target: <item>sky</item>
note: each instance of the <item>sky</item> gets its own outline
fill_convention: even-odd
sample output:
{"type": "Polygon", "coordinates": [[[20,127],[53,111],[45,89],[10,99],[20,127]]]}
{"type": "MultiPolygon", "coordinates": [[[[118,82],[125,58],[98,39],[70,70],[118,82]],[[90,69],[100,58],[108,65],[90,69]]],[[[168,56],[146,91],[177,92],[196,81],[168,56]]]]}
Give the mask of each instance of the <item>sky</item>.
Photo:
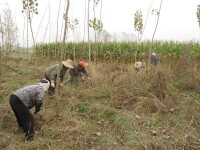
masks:
{"type": "MultiPolygon", "coordinates": [[[[159,23],[156,32],[155,36],[155,40],[170,41],[200,41],[200,28],[199,28],[196,15],[197,7],[200,3],[200,0],[163,0],[159,23]]],[[[137,10],[141,9],[143,16],[143,23],[144,25],[150,4],[152,4],[150,9],[159,9],[160,4],[161,0],[100,0],[96,8],[96,17],[100,19],[100,9],[102,5],[101,18],[103,25],[103,30],[105,30],[109,33],[113,35],[119,35],[118,40],[127,39],[130,41],[136,40],[137,34],[134,27],[134,14],[137,10]],[[126,37],[122,37],[123,34],[126,37]],[[133,35],[135,36],[128,36],[133,35]]],[[[59,4],[59,0],[38,0],[39,5],[38,9],[39,13],[38,15],[34,15],[32,23],[33,27],[34,36],[37,43],[46,42],[53,42],[56,40],[57,26],[57,20],[59,4]]],[[[0,12],[3,16],[3,9],[8,7],[12,10],[13,17],[19,29],[18,33],[19,37],[19,44],[24,47],[27,42],[26,34],[27,35],[26,25],[25,14],[21,13],[22,9],[22,0],[0,0],[0,12]]],[[[79,20],[79,24],[75,31],[75,38],[69,29],[68,40],[83,41],[84,37],[87,39],[87,35],[84,36],[84,32],[87,33],[87,28],[84,28],[85,12],[85,0],[70,0],[69,18],[72,19],[76,18],[79,20]]],[[[155,16],[150,14],[149,15],[142,38],[142,40],[151,40],[155,27],[155,16]]],[[[64,11],[66,4],[65,0],[61,0],[61,4],[59,16],[58,21],[59,21],[58,34],[58,41],[62,41],[63,33],[62,34],[63,17],[64,11]]],[[[29,35],[28,39],[29,45],[32,45],[32,41],[31,34],[29,28],[29,35]]],[[[93,17],[92,0],[91,2],[90,15],[90,19],[94,18],[93,17]]]]}

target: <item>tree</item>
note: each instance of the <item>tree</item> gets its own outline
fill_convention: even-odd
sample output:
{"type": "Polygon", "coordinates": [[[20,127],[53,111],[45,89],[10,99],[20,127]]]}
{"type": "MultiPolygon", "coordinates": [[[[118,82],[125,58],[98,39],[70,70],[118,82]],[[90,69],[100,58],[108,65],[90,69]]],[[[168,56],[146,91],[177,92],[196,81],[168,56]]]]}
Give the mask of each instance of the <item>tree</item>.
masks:
{"type": "Polygon", "coordinates": [[[26,12],[27,18],[27,19],[29,22],[30,27],[32,36],[33,43],[33,47],[35,47],[35,41],[32,27],[32,23],[33,15],[36,14],[37,16],[38,12],[38,8],[37,10],[38,4],[37,0],[22,0],[23,8],[22,13],[26,12]]]}
{"type": "Polygon", "coordinates": [[[74,44],[74,49],[73,54],[74,60],[75,62],[75,30],[77,27],[79,23],[78,19],[76,18],[71,20],[69,18],[68,21],[68,27],[72,30],[73,34],[74,43],[73,46],[74,44]]]}
{"type": "Polygon", "coordinates": [[[17,32],[18,29],[14,21],[13,20],[12,13],[10,9],[9,8],[5,8],[7,9],[4,9],[3,20],[1,24],[2,28],[1,26],[2,40],[2,48],[3,46],[4,50],[9,50],[10,52],[15,43],[16,42],[17,32]]]}
{"type": "Polygon", "coordinates": [[[103,23],[101,22],[102,21],[96,18],[93,18],[93,20],[89,20],[89,27],[93,28],[95,32],[95,43],[97,41],[97,37],[96,32],[99,31],[99,32],[102,31],[103,27],[103,23]]]}
{"type": "Polygon", "coordinates": [[[3,18],[0,14],[0,35],[1,39],[0,46],[0,83],[1,83],[3,72],[2,74],[3,67],[4,62],[5,64],[5,55],[4,51],[7,50],[11,51],[12,47],[14,47],[14,44],[17,43],[17,31],[18,29],[13,19],[12,13],[8,6],[7,8],[3,9],[3,18]]]}
{"type": "MultiPolygon", "coordinates": [[[[91,49],[90,40],[90,36],[89,32],[90,32],[89,28],[89,24],[90,18],[89,20],[90,16],[89,18],[90,14],[89,16],[90,12],[90,8],[89,10],[90,6],[90,0],[88,0],[88,4],[87,17],[87,27],[88,31],[87,29],[88,35],[88,43],[89,55],[88,53],[89,57],[89,62],[91,65],[91,49]]],[[[90,67],[89,66],[89,68],[90,68],[90,67]]]]}
{"type": "Polygon", "coordinates": [[[157,30],[158,25],[160,16],[162,5],[163,0],[161,0],[161,1],[160,5],[159,10],[155,9],[152,10],[152,13],[155,17],[155,27],[151,41],[150,47],[148,51],[148,63],[147,68],[149,74],[149,68],[150,62],[149,62],[152,51],[154,52],[155,51],[151,49],[153,49],[153,45],[155,34],[157,30]]]}
{"type": "Polygon", "coordinates": [[[1,15],[0,18],[0,25],[1,29],[0,27],[1,31],[0,29],[1,33],[0,31],[2,38],[2,43],[0,45],[0,84],[2,80],[2,76],[3,64],[3,55],[2,51],[4,51],[3,48],[3,32],[2,28],[1,15]]]}
{"type": "Polygon", "coordinates": [[[198,24],[199,24],[199,29],[200,27],[200,5],[198,5],[197,8],[197,12],[196,12],[198,24]]]}
{"type": "MultiPolygon", "coordinates": [[[[68,14],[69,10],[70,2],[71,1],[67,0],[67,6],[64,14],[63,17],[64,21],[65,19],[64,30],[63,39],[62,43],[62,47],[60,61],[59,69],[57,71],[57,77],[56,81],[57,85],[59,85],[60,81],[60,77],[59,79],[60,73],[60,69],[62,68],[60,68],[62,64],[62,62],[64,58],[64,52],[66,43],[65,39],[66,40],[67,33],[68,27],[68,14]]],[[[57,107],[56,112],[58,115],[59,108],[58,106],[60,98],[59,99],[58,91],[59,89],[58,88],[59,86],[56,86],[55,92],[56,100],[57,103],[56,104],[57,107]]]]}
{"type": "Polygon", "coordinates": [[[161,0],[160,6],[159,10],[155,9],[152,10],[152,14],[155,15],[156,20],[155,24],[155,28],[153,34],[151,42],[151,45],[149,51],[148,57],[150,60],[150,56],[152,51],[154,38],[155,36],[155,34],[157,30],[158,25],[160,16],[162,5],[163,0],[161,0]]]}
{"type": "Polygon", "coordinates": [[[100,40],[106,42],[110,41],[112,36],[110,33],[105,30],[102,30],[100,34],[99,35],[100,40]]]}
{"type": "Polygon", "coordinates": [[[139,32],[138,33],[138,40],[141,40],[139,38],[142,33],[143,25],[142,11],[141,10],[137,10],[135,14],[134,15],[134,23],[135,31],[139,32]]]}
{"type": "MultiPolygon", "coordinates": [[[[96,16],[96,8],[99,2],[99,0],[93,0],[93,13],[94,15],[92,21],[90,18],[89,21],[89,27],[93,28],[94,32],[94,41],[97,42],[97,36],[98,38],[99,36],[99,35],[103,28],[103,24],[100,19],[99,20],[96,16]],[[97,35],[98,32],[98,36],[97,35]]],[[[94,60],[96,63],[96,47],[94,47],[94,60]]]]}
{"type": "Polygon", "coordinates": [[[143,33],[142,30],[143,32],[143,24],[142,11],[141,10],[137,10],[135,14],[134,15],[134,22],[135,32],[136,30],[138,34],[137,35],[137,42],[138,40],[137,48],[135,56],[135,63],[136,61],[138,49],[138,45],[140,42],[141,38],[140,38],[143,33]]]}

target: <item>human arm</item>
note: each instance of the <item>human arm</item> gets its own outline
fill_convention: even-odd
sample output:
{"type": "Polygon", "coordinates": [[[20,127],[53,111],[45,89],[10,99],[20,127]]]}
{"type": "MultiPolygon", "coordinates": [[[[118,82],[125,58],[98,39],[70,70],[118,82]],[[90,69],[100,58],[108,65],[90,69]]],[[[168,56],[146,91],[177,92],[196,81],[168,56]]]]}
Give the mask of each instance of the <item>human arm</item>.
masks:
{"type": "Polygon", "coordinates": [[[39,93],[37,96],[35,103],[35,110],[34,114],[37,114],[41,109],[42,103],[43,105],[43,100],[45,96],[45,91],[42,89],[38,89],[38,93],[39,93]]]}
{"type": "Polygon", "coordinates": [[[86,79],[90,80],[91,78],[89,76],[85,68],[84,68],[81,69],[81,77],[85,78],[86,77],[86,79]],[[86,76],[84,77],[84,76],[86,76]]]}
{"type": "Polygon", "coordinates": [[[36,101],[35,108],[35,110],[34,114],[36,114],[42,109],[40,109],[42,105],[42,101],[36,101]]]}

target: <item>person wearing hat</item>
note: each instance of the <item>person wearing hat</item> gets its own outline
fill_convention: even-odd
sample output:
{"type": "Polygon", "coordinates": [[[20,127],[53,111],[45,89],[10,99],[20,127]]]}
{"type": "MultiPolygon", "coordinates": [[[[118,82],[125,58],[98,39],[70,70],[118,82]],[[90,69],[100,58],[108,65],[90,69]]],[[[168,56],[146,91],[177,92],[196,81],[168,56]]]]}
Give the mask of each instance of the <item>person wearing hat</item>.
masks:
{"type": "Polygon", "coordinates": [[[55,93],[55,89],[57,76],[58,70],[59,68],[60,73],[59,78],[60,76],[60,81],[63,82],[66,71],[70,68],[73,68],[73,64],[72,66],[73,63],[71,59],[69,59],[65,61],[62,61],[61,67],[60,64],[57,64],[53,65],[46,69],[45,74],[45,78],[50,82],[50,86],[48,90],[48,93],[51,95],[55,93]]]}
{"type": "Polygon", "coordinates": [[[86,79],[90,80],[90,77],[89,77],[87,72],[86,69],[88,67],[88,63],[87,63],[84,61],[79,61],[78,63],[73,65],[73,68],[70,68],[69,71],[68,78],[65,83],[66,84],[69,82],[76,84],[78,83],[78,79],[81,77],[83,81],[86,77],[86,79]]]}
{"type": "Polygon", "coordinates": [[[30,111],[31,108],[35,107],[35,111],[34,114],[37,114],[40,110],[45,95],[45,91],[47,91],[50,85],[50,83],[48,80],[44,79],[37,84],[35,85],[29,85],[19,89],[14,92],[10,95],[10,101],[9,99],[10,105],[16,117],[18,124],[19,128],[22,128],[25,133],[25,140],[28,141],[32,141],[34,137],[34,120],[33,116],[30,111]]]}
{"type": "Polygon", "coordinates": [[[142,71],[145,67],[145,64],[143,62],[139,61],[137,61],[136,63],[135,61],[134,68],[136,72],[136,75],[141,69],[142,71]]]}
{"type": "Polygon", "coordinates": [[[158,63],[158,59],[156,53],[152,53],[150,57],[151,64],[152,64],[154,68],[156,67],[158,63]]]}

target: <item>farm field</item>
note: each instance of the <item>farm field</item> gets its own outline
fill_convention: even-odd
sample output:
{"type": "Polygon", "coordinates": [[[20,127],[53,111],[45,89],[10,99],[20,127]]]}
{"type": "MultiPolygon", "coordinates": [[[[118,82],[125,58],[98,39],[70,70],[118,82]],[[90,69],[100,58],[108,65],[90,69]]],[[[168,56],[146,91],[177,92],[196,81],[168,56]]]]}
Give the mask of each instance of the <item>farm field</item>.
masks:
{"type": "Polygon", "coordinates": [[[46,94],[44,104],[39,114],[34,115],[36,135],[33,142],[24,143],[24,134],[18,128],[15,116],[10,107],[9,102],[9,97],[12,92],[21,87],[31,84],[36,84],[40,79],[44,78],[44,70],[56,62],[45,59],[38,59],[18,57],[11,55],[2,62],[2,79],[0,87],[0,149],[10,150],[19,149],[34,150],[38,149],[61,150],[67,149],[74,150],[176,150],[200,150],[200,74],[199,63],[188,58],[181,58],[172,63],[160,63],[154,72],[146,73],[146,71],[140,72],[136,75],[133,69],[133,64],[126,64],[114,62],[103,61],[90,64],[88,70],[91,80],[82,82],[76,88],[70,84],[63,87],[59,87],[59,99],[57,100],[53,97],[46,94]],[[35,65],[37,60],[37,68],[35,65]]]}
{"type": "Polygon", "coordinates": [[[23,0],[13,3],[13,0],[1,0],[0,5],[0,127],[0,150],[200,150],[200,29],[200,5],[198,0],[191,1],[179,1],[167,0],[135,1],[131,0],[123,1],[107,0],[56,0],[41,1],[35,0],[23,0]]]}

